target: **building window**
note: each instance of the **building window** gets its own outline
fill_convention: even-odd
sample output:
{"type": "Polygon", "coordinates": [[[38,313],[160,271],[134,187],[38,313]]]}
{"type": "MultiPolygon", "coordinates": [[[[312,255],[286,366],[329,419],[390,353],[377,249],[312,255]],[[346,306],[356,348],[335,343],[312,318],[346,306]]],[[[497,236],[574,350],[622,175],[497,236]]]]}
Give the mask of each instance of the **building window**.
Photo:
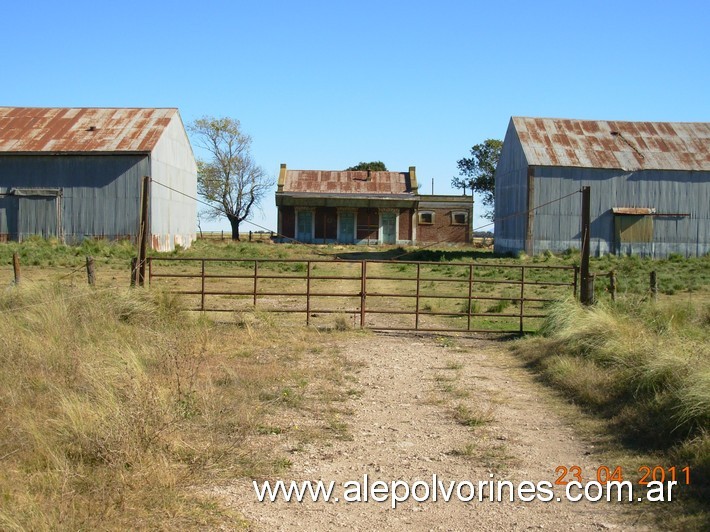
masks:
{"type": "Polygon", "coordinates": [[[418,214],[418,223],[424,225],[430,225],[434,223],[434,212],[428,211],[420,211],[418,214]]]}
{"type": "Polygon", "coordinates": [[[451,213],[452,217],[452,225],[466,225],[468,221],[468,213],[464,211],[456,211],[451,213]]]}

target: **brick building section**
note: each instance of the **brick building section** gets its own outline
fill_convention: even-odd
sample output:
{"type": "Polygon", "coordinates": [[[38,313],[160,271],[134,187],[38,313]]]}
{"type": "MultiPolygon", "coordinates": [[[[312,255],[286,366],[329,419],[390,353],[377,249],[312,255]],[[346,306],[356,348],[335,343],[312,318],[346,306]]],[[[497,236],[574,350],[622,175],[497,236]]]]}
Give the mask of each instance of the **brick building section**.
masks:
{"type": "Polygon", "coordinates": [[[452,196],[426,196],[422,195],[418,206],[416,239],[418,243],[447,242],[454,242],[465,243],[471,241],[471,208],[470,197],[452,196]],[[423,223],[422,217],[424,213],[432,213],[433,217],[432,223],[423,223]],[[458,214],[458,220],[454,216],[458,214]]]}
{"type": "Polygon", "coordinates": [[[427,212],[434,212],[434,224],[425,224],[419,223],[417,227],[417,241],[420,243],[443,242],[469,242],[470,226],[468,223],[464,225],[452,225],[452,209],[427,209],[427,212]]]}
{"type": "Polygon", "coordinates": [[[399,232],[398,239],[404,241],[409,241],[413,240],[412,233],[412,220],[414,213],[414,209],[401,209],[399,216],[399,232]]]}
{"type": "Polygon", "coordinates": [[[292,207],[282,207],[280,211],[281,213],[281,224],[282,222],[281,230],[281,234],[286,237],[291,238],[295,238],[295,226],[296,222],[295,217],[295,209],[292,207]]]}
{"type": "Polygon", "coordinates": [[[410,167],[408,172],[327,171],[313,170],[290,170],[282,163],[277,184],[276,201],[278,209],[278,230],[284,242],[297,238],[309,243],[340,243],[406,245],[435,242],[470,243],[471,196],[419,195],[415,167],[410,167]]]}

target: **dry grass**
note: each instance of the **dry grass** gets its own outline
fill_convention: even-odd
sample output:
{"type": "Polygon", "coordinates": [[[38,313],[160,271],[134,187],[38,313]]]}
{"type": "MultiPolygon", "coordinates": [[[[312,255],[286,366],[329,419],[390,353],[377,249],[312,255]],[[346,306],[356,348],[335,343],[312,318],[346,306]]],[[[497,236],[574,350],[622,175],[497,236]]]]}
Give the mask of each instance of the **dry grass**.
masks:
{"type": "Polygon", "coordinates": [[[179,313],[175,299],[165,293],[114,289],[94,291],[45,284],[8,290],[0,296],[0,497],[0,528],[7,530],[170,528],[212,528],[224,524],[237,527],[243,520],[200,492],[199,486],[221,480],[273,474],[288,466],[288,461],[259,442],[269,418],[283,411],[307,412],[312,423],[324,429],[310,432],[309,437],[343,437],[347,428],[336,420],[335,402],[346,395],[342,372],[346,362],[335,353],[313,353],[310,346],[320,344],[317,332],[304,329],[278,331],[258,317],[245,326],[221,325],[179,313]]]}
{"type": "MultiPolygon", "coordinates": [[[[670,465],[691,466],[694,477],[691,488],[701,501],[710,497],[710,345],[710,329],[707,322],[708,306],[683,303],[654,304],[636,299],[619,303],[585,308],[572,301],[563,302],[553,307],[540,337],[524,339],[516,343],[514,349],[537,369],[545,379],[581,405],[609,420],[609,426],[618,439],[633,448],[662,453],[670,465]]],[[[697,520],[709,520],[706,508],[697,520]]]]}

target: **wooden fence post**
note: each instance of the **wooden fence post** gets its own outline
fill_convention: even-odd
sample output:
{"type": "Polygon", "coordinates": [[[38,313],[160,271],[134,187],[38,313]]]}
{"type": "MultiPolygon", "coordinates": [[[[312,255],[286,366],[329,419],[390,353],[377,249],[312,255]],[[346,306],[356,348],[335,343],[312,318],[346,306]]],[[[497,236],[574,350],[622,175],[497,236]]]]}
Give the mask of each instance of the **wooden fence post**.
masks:
{"type": "Polygon", "coordinates": [[[593,304],[593,286],[590,288],[593,284],[589,270],[590,252],[590,210],[591,197],[589,185],[582,187],[582,200],[581,215],[582,219],[581,244],[581,262],[580,266],[581,276],[581,284],[580,301],[582,304],[589,305],[593,304]]]}
{"type": "Polygon", "coordinates": [[[578,265],[574,265],[574,269],[573,290],[573,296],[576,300],[577,298],[578,291],[579,277],[579,267],[578,265]]]}
{"type": "Polygon", "coordinates": [[[611,270],[608,274],[609,278],[609,290],[612,301],[616,301],[617,287],[617,282],[615,270],[611,270]]]}
{"type": "Polygon", "coordinates": [[[130,285],[131,287],[135,287],[136,283],[137,273],[137,257],[133,257],[131,260],[131,278],[130,285]]]}
{"type": "Polygon", "coordinates": [[[87,278],[89,286],[95,286],[95,279],[94,260],[92,256],[86,256],[86,262],[87,278]]]}
{"type": "Polygon", "coordinates": [[[657,301],[658,292],[658,288],[657,275],[656,271],[651,271],[650,274],[650,288],[652,301],[657,301]]]}
{"type": "Polygon", "coordinates": [[[15,285],[19,285],[21,281],[21,276],[20,261],[19,254],[15,252],[13,255],[13,263],[14,277],[14,281],[15,285]]]}
{"type": "Polygon", "coordinates": [[[250,229],[249,234],[249,242],[252,242],[252,232],[250,229]]]}

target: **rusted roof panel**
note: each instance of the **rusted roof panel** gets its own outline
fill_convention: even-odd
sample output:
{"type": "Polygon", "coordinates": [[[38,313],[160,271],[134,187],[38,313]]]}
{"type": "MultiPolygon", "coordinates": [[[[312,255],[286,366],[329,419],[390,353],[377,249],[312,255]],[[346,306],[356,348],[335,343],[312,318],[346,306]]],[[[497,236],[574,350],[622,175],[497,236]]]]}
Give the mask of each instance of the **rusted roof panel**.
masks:
{"type": "Polygon", "coordinates": [[[371,171],[330,171],[308,170],[287,170],[284,183],[283,192],[347,194],[376,194],[380,195],[401,194],[412,194],[411,182],[409,172],[371,171]]]}
{"type": "Polygon", "coordinates": [[[67,152],[77,153],[96,152],[149,152],[154,148],[167,125],[177,112],[176,108],[44,108],[0,107],[0,152],[21,153],[46,152],[50,153],[67,152]]]}
{"type": "Polygon", "coordinates": [[[696,122],[675,123],[665,122],[632,122],[513,117],[513,121],[529,165],[619,169],[633,171],[646,169],[710,171],[710,123],[696,122]]]}

